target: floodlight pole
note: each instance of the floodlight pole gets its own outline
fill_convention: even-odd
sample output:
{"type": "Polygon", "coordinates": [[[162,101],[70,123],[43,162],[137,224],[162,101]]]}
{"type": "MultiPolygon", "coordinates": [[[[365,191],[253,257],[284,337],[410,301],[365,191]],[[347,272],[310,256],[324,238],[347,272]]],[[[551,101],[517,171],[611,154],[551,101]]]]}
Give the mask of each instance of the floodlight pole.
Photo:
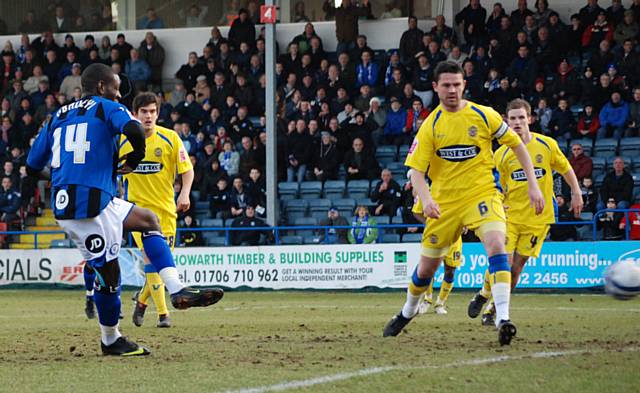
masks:
{"type": "MultiPolygon", "coordinates": [[[[278,212],[277,179],[278,181],[276,142],[277,135],[276,96],[276,77],[275,73],[276,53],[276,23],[265,23],[265,45],[266,99],[266,105],[265,109],[267,140],[266,147],[266,196],[267,224],[275,227],[278,223],[278,212]]],[[[275,5],[275,0],[266,0],[264,5],[269,6],[275,5]]]]}

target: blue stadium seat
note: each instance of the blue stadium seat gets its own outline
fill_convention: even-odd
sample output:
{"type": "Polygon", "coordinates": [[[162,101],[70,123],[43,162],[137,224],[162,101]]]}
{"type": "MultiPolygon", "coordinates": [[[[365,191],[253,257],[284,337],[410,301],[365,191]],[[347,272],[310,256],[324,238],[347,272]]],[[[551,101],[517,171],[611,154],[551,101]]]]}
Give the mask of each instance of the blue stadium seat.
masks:
{"type": "Polygon", "coordinates": [[[599,174],[599,175],[594,177],[594,185],[598,188],[602,186],[604,180],[605,174],[603,173],[604,174],[599,174]]]}
{"type": "Polygon", "coordinates": [[[280,244],[285,245],[302,245],[303,243],[303,236],[289,235],[288,236],[284,236],[280,237],[280,244]]]}
{"type": "Polygon", "coordinates": [[[300,184],[300,188],[299,193],[301,198],[308,199],[313,199],[320,198],[322,193],[322,183],[319,181],[305,181],[300,184]]]}
{"type": "Polygon", "coordinates": [[[303,238],[303,243],[306,244],[320,244],[321,237],[318,235],[314,235],[316,236],[308,236],[303,238]]]}
{"type": "Polygon", "coordinates": [[[579,225],[581,226],[576,226],[577,235],[578,239],[577,240],[587,241],[591,241],[594,240],[593,237],[593,227],[590,225],[579,225]]]}
{"type": "Polygon", "coordinates": [[[199,201],[200,197],[200,191],[198,190],[193,190],[192,189],[191,194],[194,199],[194,200],[199,201]]]}
{"type": "Polygon", "coordinates": [[[594,171],[598,171],[602,172],[606,170],[607,164],[605,157],[592,157],[593,169],[594,171]]]}
{"type": "Polygon", "coordinates": [[[314,200],[309,200],[309,205],[311,213],[317,212],[321,212],[322,213],[326,216],[326,214],[329,209],[332,205],[332,201],[329,199],[312,199],[314,200]]]}
{"type": "Polygon", "coordinates": [[[369,198],[360,198],[356,200],[357,204],[357,206],[366,206],[369,210],[369,214],[371,215],[373,214],[373,210],[377,204],[374,202],[369,198]]]}
{"type": "Polygon", "coordinates": [[[403,162],[392,162],[387,164],[386,168],[390,170],[394,176],[404,176],[406,179],[407,166],[406,168],[403,162]]]}
{"type": "Polygon", "coordinates": [[[580,216],[580,220],[585,221],[592,221],[594,216],[592,212],[582,212],[580,216]]]}
{"type": "MultiPolygon", "coordinates": [[[[300,218],[296,218],[293,223],[294,226],[317,226],[318,222],[315,218],[311,217],[302,217],[300,218]]],[[[301,236],[315,236],[315,230],[311,229],[301,229],[299,230],[295,230],[296,235],[301,236]]]]}
{"type": "Polygon", "coordinates": [[[410,145],[402,145],[399,147],[398,154],[398,159],[400,162],[404,162],[410,148],[410,145]]]}
{"type": "Polygon", "coordinates": [[[422,238],[422,233],[404,233],[402,237],[402,242],[405,243],[417,243],[421,242],[422,238]]]}
{"type": "Polygon", "coordinates": [[[591,139],[585,138],[582,138],[578,139],[572,139],[569,143],[569,147],[570,147],[575,143],[580,143],[583,147],[585,155],[592,156],[593,154],[593,142],[591,139]]]}
{"type": "Polygon", "coordinates": [[[640,185],[640,173],[633,173],[632,175],[634,182],[634,187],[639,187],[640,185]]]}
{"type": "MultiPolygon", "coordinates": [[[[391,222],[391,217],[384,215],[386,216],[375,216],[378,225],[389,225],[391,222]]],[[[395,233],[395,229],[389,228],[380,228],[378,232],[384,234],[389,233],[395,233]]]]}
{"type": "Polygon", "coordinates": [[[594,156],[603,157],[615,157],[618,146],[618,140],[613,138],[604,138],[602,139],[596,140],[594,149],[593,153],[594,156]]]}
{"type": "Polygon", "coordinates": [[[396,146],[390,145],[384,145],[378,147],[376,151],[376,158],[381,165],[385,165],[390,162],[392,162],[396,160],[397,151],[396,146]]]}
{"type": "Polygon", "coordinates": [[[287,219],[290,224],[297,218],[306,217],[309,205],[309,203],[307,200],[299,199],[291,199],[286,202],[285,209],[287,219]]]}
{"type": "Polygon", "coordinates": [[[344,196],[345,186],[345,182],[340,180],[327,180],[324,184],[324,198],[332,199],[339,199],[344,196]]]}
{"type": "Polygon", "coordinates": [[[195,212],[197,216],[204,216],[209,217],[210,213],[209,206],[209,202],[207,201],[197,201],[195,205],[195,212]]]}
{"type": "Polygon", "coordinates": [[[382,243],[400,243],[400,235],[398,234],[393,233],[393,234],[388,233],[382,235],[382,243]]]}
{"type": "Polygon", "coordinates": [[[342,181],[345,181],[346,177],[346,170],[343,165],[340,165],[338,171],[338,179],[342,181]]]}
{"type": "Polygon", "coordinates": [[[633,172],[640,172],[640,153],[638,153],[639,155],[633,156],[632,157],[632,162],[631,167],[633,172]]]}
{"type": "Polygon", "coordinates": [[[347,185],[347,193],[350,198],[364,198],[368,197],[369,193],[369,180],[351,180],[347,185]]]}
{"type": "Polygon", "coordinates": [[[393,218],[392,216],[391,223],[394,224],[404,224],[404,221],[402,216],[394,216],[393,218]]]}
{"type": "Polygon", "coordinates": [[[208,228],[217,227],[223,227],[223,220],[221,219],[216,219],[206,218],[199,221],[199,225],[202,227],[208,228]]]}
{"type": "Polygon", "coordinates": [[[620,145],[619,149],[621,155],[625,155],[634,156],[640,155],[640,137],[633,137],[629,138],[622,138],[620,141],[620,145]]]}
{"type": "Polygon", "coordinates": [[[344,198],[338,199],[332,201],[333,206],[339,211],[340,215],[344,217],[348,220],[353,216],[356,205],[356,201],[351,198],[344,198]]]}
{"type": "Polygon", "coordinates": [[[282,182],[278,184],[278,193],[281,200],[295,199],[298,197],[299,185],[297,182],[282,182]]]}
{"type": "Polygon", "coordinates": [[[203,233],[202,231],[202,236],[208,246],[222,246],[226,245],[226,240],[225,236],[220,236],[218,232],[212,231],[204,231],[203,233]]]}

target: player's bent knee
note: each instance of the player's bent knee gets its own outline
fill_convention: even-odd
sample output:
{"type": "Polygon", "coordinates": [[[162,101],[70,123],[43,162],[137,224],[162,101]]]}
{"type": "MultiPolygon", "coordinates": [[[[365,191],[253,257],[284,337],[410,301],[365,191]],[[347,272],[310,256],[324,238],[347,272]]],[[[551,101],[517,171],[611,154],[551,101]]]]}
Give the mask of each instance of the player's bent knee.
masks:
{"type": "Polygon", "coordinates": [[[112,294],[117,293],[120,282],[120,269],[118,259],[113,260],[105,263],[99,267],[94,267],[97,277],[95,286],[95,290],[100,293],[107,294],[112,294]]]}

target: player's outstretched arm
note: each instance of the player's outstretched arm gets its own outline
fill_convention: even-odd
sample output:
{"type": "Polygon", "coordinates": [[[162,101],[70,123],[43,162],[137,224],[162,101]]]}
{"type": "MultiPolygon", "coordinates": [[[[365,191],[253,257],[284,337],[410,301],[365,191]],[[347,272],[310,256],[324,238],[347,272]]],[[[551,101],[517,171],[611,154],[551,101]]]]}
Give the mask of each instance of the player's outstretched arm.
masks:
{"type": "Polygon", "coordinates": [[[513,148],[514,153],[522,166],[527,178],[528,184],[528,193],[531,205],[534,208],[537,215],[541,214],[544,209],[545,202],[544,197],[539,187],[535,174],[532,162],[528,152],[524,144],[520,143],[519,145],[513,148]]]}
{"type": "Polygon", "coordinates": [[[583,201],[582,194],[577,177],[573,169],[569,169],[566,173],[562,174],[562,176],[567,183],[571,189],[571,208],[574,214],[574,218],[579,218],[581,214],[584,205],[583,201]]]}
{"type": "Polygon", "coordinates": [[[118,172],[122,174],[132,173],[145,156],[146,144],[144,130],[139,121],[133,120],[126,123],[122,130],[129,142],[132,148],[132,151],[126,155],[126,161],[122,168],[120,168],[118,172]]]}
{"type": "Polygon", "coordinates": [[[425,173],[417,170],[414,167],[411,172],[411,181],[423,205],[423,212],[425,216],[431,218],[436,219],[440,217],[440,212],[439,205],[433,200],[431,195],[429,189],[425,179],[425,173]]]}

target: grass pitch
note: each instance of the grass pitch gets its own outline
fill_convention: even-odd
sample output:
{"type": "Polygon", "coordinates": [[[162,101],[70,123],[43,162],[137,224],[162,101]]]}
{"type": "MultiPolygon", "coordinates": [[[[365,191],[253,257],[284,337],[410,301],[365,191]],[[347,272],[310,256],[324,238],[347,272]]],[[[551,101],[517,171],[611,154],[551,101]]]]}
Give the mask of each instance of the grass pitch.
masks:
{"type": "Polygon", "coordinates": [[[154,392],[247,392],[292,391],[317,392],[451,392],[638,392],[640,383],[640,300],[621,302],[605,296],[571,295],[516,295],[512,300],[512,318],[518,326],[518,336],[509,347],[499,347],[495,330],[480,326],[479,319],[471,320],[465,315],[470,293],[454,293],[449,300],[449,315],[428,314],[415,319],[399,337],[382,339],[382,328],[404,302],[404,293],[258,292],[229,292],[220,304],[211,308],[172,312],[173,328],[156,329],[154,309],[149,307],[144,327],[137,329],[130,321],[132,305],[129,292],[122,293],[126,318],[120,323],[123,333],[152,350],[150,357],[125,359],[99,356],[99,329],[95,320],[87,321],[83,313],[84,292],[80,290],[1,290],[0,296],[0,391],[22,392],[111,391],[154,392]]]}

